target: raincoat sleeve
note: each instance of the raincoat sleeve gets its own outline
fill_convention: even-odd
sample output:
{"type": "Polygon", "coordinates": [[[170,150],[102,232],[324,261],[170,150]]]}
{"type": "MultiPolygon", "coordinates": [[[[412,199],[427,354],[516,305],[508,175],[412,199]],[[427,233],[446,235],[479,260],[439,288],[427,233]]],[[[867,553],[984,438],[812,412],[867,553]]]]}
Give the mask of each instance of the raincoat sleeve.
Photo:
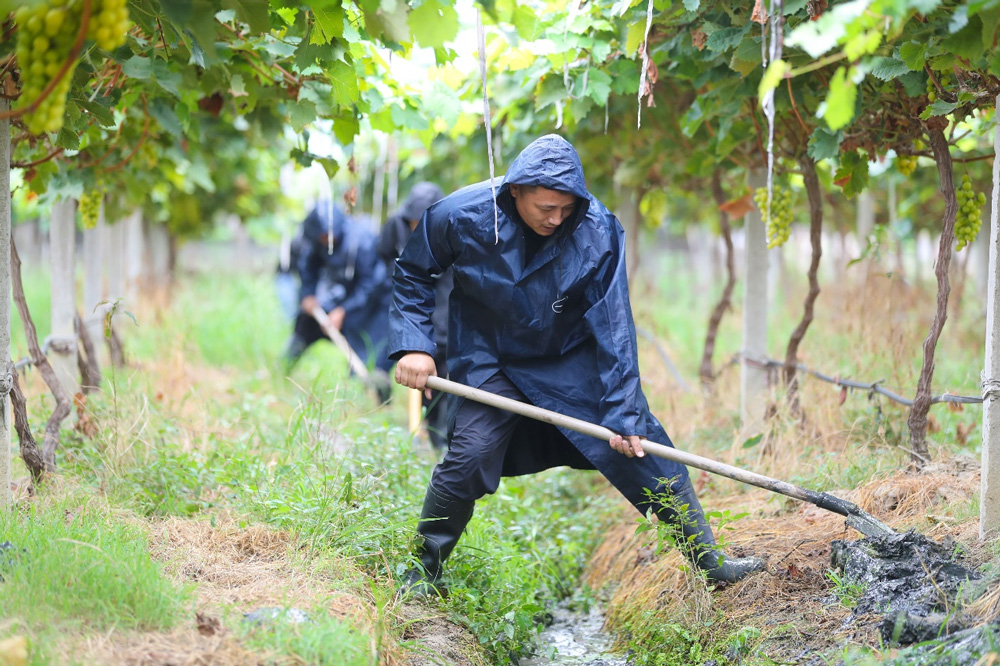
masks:
{"type": "Polygon", "coordinates": [[[322,267],[322,257],[315,243],[303,240],[301,251],[298,258],[298,269],[301,281],[300,292],[300,300],[308,296],[315,296],[322,267]]]}
{"type": "Polygon", "coordinates": [[[385,266],[376,254],[374,243],[365,243],[358,251],[354,265],[355,272],[350,292],[339,305],[347,314],[364,309],[382,286],[387,280],[385,266]]]}
{"type": "Polygon", "coordinates": [[[629,299],[624,250],[624,237],[617,220],[612,220],[618,231],[611,240],[612,248],[601,264],[601,270],[588,291],[589,308],[584,316],[595,338],[597,347],[597,361],[603,393],[601,403],[602,425],[623,436],[645,434],[637,351],[636,336],[629,299]]]}
{"type": "Polygon", "coordinates": [[[422,352],[434,356],[437,350],[432,317],[435,307],[435,291],[436,277],[445,271],[453,262],[455,255],[449,238],[450,224],[447,213],[431,209],[424,217],[408,241],[396,263],[392,278],[393,293],[390,311],[389,358],[395,361],[408,352],[422,352]]]}

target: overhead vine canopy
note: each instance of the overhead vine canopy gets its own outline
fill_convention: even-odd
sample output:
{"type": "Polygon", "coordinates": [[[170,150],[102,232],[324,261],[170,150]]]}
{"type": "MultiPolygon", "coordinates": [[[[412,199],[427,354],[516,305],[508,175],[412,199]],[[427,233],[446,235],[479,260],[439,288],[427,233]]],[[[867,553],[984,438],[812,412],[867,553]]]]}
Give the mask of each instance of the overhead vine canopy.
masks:
{"type": "MultiPolygon", "coordinates": [[[[383,131],[428,131],[435,109],[459,103],[457,93],[447,86],[434,85],[429,95],[422,82],[395,78],[392,58],[406,57],[415,46],[433,48],[437,61],[444,64],[456,56],[445,44],[455,37],[460,23],[454,6],[434,0],[411,4],[401,1],[323,2],[303,3],[261,0],[192,0],[185,2],[138,1],[129,3],[126,21],[118,0],[39,0],[23,3],[0,3],[4,38],[0,42],[0,78],[3,95],[14,101],[13,118],[14,165],[23,168],[33,191],[78,197],[111,181],[134,193],[133,206],[151,178],[171,182],[191,180],[210,192],[216,185],[207,174],[205,156],[198,148],[217,141],[222,125],[238,130],[233,140],[291,157],[307,165],[318,159],[331,176],[342,166],[329,157],[310,154],[304,135],[319,122],[347,147],[364,125],[383,131]]],[[[255,191],[263,197],[278,185],[267,181],[255,191]]]]}
{"type": "Polygon", "coordinates": [[[694,175],[705,177],[717,163],[739,168],[766,164],[766,121],[759,102],[772,89],[776,108],[775,147],[781,156],[792,158],[805,151],[816,161],[835,158],[839,169],[836,179],[849,197],[863,190],[868,181],[868,163],[892,150],[902,155],[931,153],[919,140],[926,126],[953,124],[991,106],[1000,86],[1000,58],[996,47],[1000,2],[980,0],[966,3],[886,0],[829,4],[821,0],[796,0],[784,3],[653,1],[651,29],[646,40],[647,3],[630,0],[556,3],[530,9],[519,3],[496,3],[502,27],[495,35],[494,60],[501,79],[497,85],[503,104],[496,121],[513,132],[537,132],[540,126],[560,127],[574,135],[595,158],[595,164],[610,163],[617,181],[661,185],[694,175]],[[765,66],[769,14],[780,13],[783,57],[765,66]],[[643,52],[649,52],[642,128],[637,130],[634,113],[643,52]]]}

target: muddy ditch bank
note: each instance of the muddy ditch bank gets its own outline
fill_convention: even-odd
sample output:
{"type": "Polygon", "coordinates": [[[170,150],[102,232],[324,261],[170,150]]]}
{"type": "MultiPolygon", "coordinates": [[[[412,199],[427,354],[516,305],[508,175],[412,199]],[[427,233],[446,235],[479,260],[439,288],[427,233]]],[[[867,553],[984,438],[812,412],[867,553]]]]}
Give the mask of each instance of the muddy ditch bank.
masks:
{"type": "Polygon", "coordinates": [[[725,537],[727,552],[736,556],[755,555],[766,560],[766,570],[734,585],[712,590],[693,584],[681,570],[684,560],[675,552],[656,553],[654,541],[637,534],[626,508],[621,523],[610,528],[593,555],[583,578],[588,587],[607,597],[607,631],[620,642],[634,643],[634,626],[647,619],[681,626],[711,659],[739,632],[757,633],[743,658],[807,666],[828,666],[846,660],[846,664],[976,664],[984,654],[999,653],[994,663],[1000,666],[1000,642],[996,642],[1000,588],[981,565],[995,558],[979,541],[976,521],[951,515],[979,491],[979,471],[956,463],[918,474],[903,472],[850,489],[832,491],[897,529],[899,534],[867,539],[845,526],[843,518],[810,505],[778,502],[763,492],[752,491],[730,496],[705,495],[708,509],[742,515],[717,532],[725,537]]]}
{"type": "Polygon", "coordinates": [[[954,548],[950,549],[914,531],[906,533],[864,538],[856,541],[833,541],[831,545],[831,565],[843,574],[844,579],[861,590],[849,622],[880,613],[879,634],[887,645],[910,645],[931,640],[970,628],[974,621],[955,609],[961,594],[969,595],[974,583],[982,578],[980,574],[963,565],[954,548]]]}

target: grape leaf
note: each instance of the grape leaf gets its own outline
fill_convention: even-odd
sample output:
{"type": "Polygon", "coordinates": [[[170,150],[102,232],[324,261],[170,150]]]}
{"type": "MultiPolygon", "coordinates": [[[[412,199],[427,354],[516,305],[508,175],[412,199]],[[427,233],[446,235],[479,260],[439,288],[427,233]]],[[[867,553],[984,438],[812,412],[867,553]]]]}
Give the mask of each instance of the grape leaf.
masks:
{"type": "Polygon", "coordinates": [[[900,57],[903,61],[911,70],[916,71],[923,70],[926,59],[926,44],[914,42],[909,42],[900,46],[899,53],[900,57]]]}
{"type": "Polygon", "coordinates": [[[358,101],[360,95],[357,75],[352,64],[342,61],[335,61],[327,68],[326,73],[333,87],[333,97],[336,103],[342,107],[350,105],[358,101]]]}
{"type": "Polygon", "coordinates": [[[861,192],[867,187],[869,179],[868,160],[856,151],[851,151],[841,155],[841,163],[834,177],[834,182],[842,187],[845,196],[852,198],[861,192]]]}
{"type": "Polygon", "coordinates": [[[848,74],[854,71],[853,67],[849,70],[841,65],[830,79],[829,90],[826,100],[826,107],[823,116],[831,130],[837,130],[847,125],[854,116],[857,96],[857,87],[848,74]]]}
{"type": "Polygon", "coordinates": [[[808,153],[811,158],[816,161],[835,157],[839,152],[839,147],[844,135],[841,131],[834,132],[822,127],[817,127],[810,137],[808,147],[808,153]]]}
{"type": "Polygon", "coordinates": [[[911,71],[909,67],[904,61],[893,58],[882,57],[876,59],[872,64],[870,71],[871,74],[883,81],[889,81],[897,78],[911,71]]]}
{"type": "Polygon", "coordinates": [[[434,48],[440,47],[455,39],[459,26],[458,14],[453,6],[440,4],[437,0],[424,0],[423,4],[409,12],[408,22],[411,33],[420,46],[434,48]]]}

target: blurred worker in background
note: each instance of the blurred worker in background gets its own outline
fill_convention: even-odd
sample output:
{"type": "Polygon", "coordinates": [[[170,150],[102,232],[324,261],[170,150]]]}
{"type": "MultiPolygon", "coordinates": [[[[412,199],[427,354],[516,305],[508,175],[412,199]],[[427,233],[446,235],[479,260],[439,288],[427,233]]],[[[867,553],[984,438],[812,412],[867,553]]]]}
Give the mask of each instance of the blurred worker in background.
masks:
{"type": "MultiPolygon", "coordinates": [[[[377,251],[387,267],[387,272],[391,277],[396,260],[429,206],[443,198],[443,191],[434,183],[420,182],[413,187],[400,210],[386,221],[379,238],[377,251]]],[[[438,377],[447,377],[448,301],[453,284],[452,271],[448,270],[435,277],[435,309],[431,316],[436,347],[434,358],[438,377]]],[[[433,447],[438,450],[447,448],[447,431],[449,407],[452,402],[451,396],[433,391],[430,396],[424,394],[422,398],[426,413],[427,430],[433,447]]]]}
{"type": "MultiPolygon", "coordinates": [[[[290,369],[312,343],[326,336],[313,314],[319,307],[326,315],[328,324],[342,333],[359,357],[368,365],[387,371],[392,365],[387,356],[388,309],[391,295],[385,264],[376,252],[377,236],[361,226],[330,201],[320,201],[304,220],[302,227],[302,242],[298,265],[301,280],[299,313],[296,319],[294,332],[286,348],[286,361],[290,369]]],[[[379,387],[379,397],[384,401],[389,400],[388,387],[379,387]]]]}
{"type": "Polygon", "coordinates": [[[712,581],[733,582],[763,567],[760,559],[728,557],[719,549],[683,464],[644,455],[642,438],[670,446],[670,439],[650,410],[640,383],[636,338],[626,278],[624,230],[615,216],[587,190],[581,160],[571,144],[555,134],[535,140],[514,160],[494,196],[489,181],[461,189],[431,207],[404,248],[393,275],[393,300],[390,315],[390,356],[398,359],[395,375],[401,385],[424,390],[428,376],[436,374],[434,329],[435,277],[450,268],[455,278],[450,300],[448,370],[455,381],[601,425],[617,434],[607,442],[465,399],[456,406],[448,451],[433,473],[420,515],[416,564],[407,573],[401,589],[424,595],[438,592],[443,566],[472,516],[476,500],[497,490],[501,477],[533,473],[556,466],[598,470],[643,514],[650,510],[684,536],[678,539],[695,565],[712,581]]]}

